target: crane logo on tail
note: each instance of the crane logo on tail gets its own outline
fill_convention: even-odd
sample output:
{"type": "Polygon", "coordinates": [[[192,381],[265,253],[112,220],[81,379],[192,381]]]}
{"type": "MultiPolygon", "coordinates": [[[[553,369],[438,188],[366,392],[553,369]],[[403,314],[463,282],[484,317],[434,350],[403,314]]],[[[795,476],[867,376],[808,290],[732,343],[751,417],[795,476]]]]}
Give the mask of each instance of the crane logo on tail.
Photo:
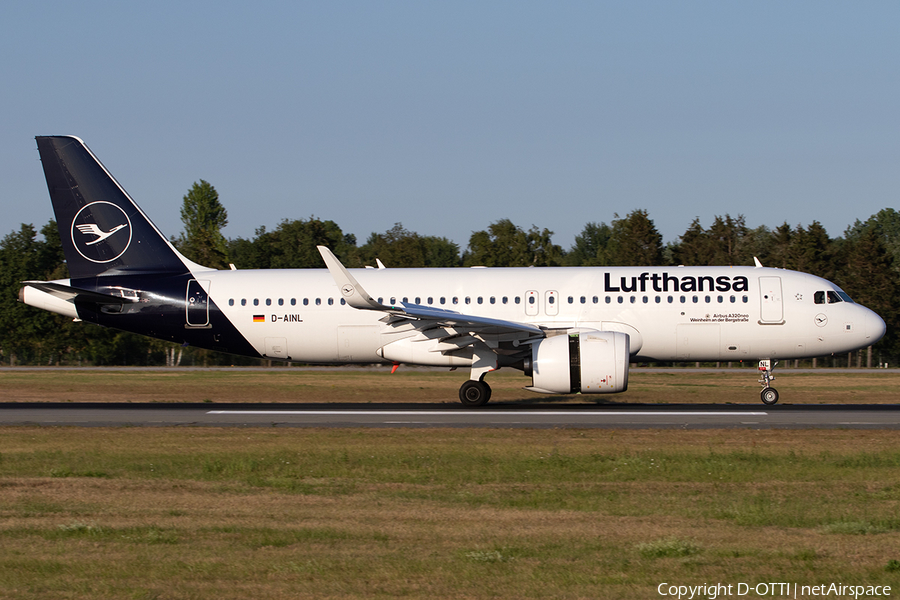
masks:
{"type": "Polygon", "coordinates": [[[81,208],[73,220],[71,228],[71,237],[74,247],[83,258],[95,263],[107,263],[116,260],[129,248],[132,238],[131,223],[126,213],[115,204],[104,201],[96,201],[81,208]]]}

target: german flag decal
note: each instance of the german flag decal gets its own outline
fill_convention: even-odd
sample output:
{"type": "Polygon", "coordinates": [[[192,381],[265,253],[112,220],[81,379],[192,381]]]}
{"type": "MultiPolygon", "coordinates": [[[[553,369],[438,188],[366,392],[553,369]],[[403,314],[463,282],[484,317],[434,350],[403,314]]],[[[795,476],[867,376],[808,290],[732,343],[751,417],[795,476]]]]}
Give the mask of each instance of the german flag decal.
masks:
{"type": "Polygon", "coordinates": [[[265,316],[263,315],[253,315],[253,322],[256,323],[264,323],[265,321],[265,316]]]}

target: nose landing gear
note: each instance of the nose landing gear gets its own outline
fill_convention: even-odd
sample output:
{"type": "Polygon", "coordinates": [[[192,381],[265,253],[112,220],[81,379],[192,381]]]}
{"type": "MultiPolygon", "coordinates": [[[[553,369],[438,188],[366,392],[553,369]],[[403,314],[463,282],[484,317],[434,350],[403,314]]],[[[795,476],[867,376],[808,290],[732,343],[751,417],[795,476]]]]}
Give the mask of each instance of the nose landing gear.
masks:
{"type": "Polygon", "coordinates": [[[763,387],[760,394],[762,402],[767,405],[773,405],[777,403],[779,399],[779,394],[777,390],[769,385],[775,378],[773,374],[774,368],[778,363],[767,359],[759,361],[759,366],[760,376],[759,382],[763,387]]]}

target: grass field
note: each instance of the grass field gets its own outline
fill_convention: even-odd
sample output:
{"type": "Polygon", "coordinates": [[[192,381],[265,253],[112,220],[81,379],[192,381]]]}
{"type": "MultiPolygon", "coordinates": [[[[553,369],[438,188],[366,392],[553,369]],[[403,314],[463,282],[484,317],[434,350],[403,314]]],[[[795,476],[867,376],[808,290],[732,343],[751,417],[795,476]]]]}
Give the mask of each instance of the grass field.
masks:
{"type": "MultiPolygon", "coordinates": [[[[889,585],[900,592],[900,444],[894,430],[637,430],[70,428],[0,427],[0,598],[540,598],[658,598],[659,583],[680,584],[781,582],[889,585]]],[[[6,401],[60,400],[185,401],[454,401],[461,374],[418,372],[349,371],[29,372],[0,370],[0,392],[6,401]]],[[[631,390],[615,402],[758,401],[752,371],[732,373],[634,373],[631,390]]],[[[785,371],[778,387],[796,402],[894,402],[897,375],[876,372],[796,374],[785,371]]],[[[495,398],[548,400],[517,389],[525,378],[493,373],[495,398]]],[[[552,398],[556,401],[585,401],[578,396],[552,398]]]]}
{"type": "Polygon", "coordinates": [[[900,452],[894,431],[338,430],[74,429],[0,428],[0,598],[492,598],[652,598],[659,583],[786,581],[807,584],[836,581],[900,586],[900,452]]]}
{"type": "MultiPolygon", "coordinates": [[[[458,389],[469,373],[402,367],[393,375],[388,368],[307,370],[295,369],[171,370],[122,371],[110,370],[0,370],[0,402],[56,401],[61,402],[354,402],[358,403],[403,402],[458,403],[458,389]]],[[[745,403],[760,404],[756,370],[746,368],[699,373],[689,368],[652,373],[632,368],[627,393],[611,395],[548,396],[522,390],[531,380],[515,370],[504,370],[490,374],[487,379],[493,388],[492,402],[514,401],[528,403],[552,402],[651,403],[745,403]]],[[[900,373],[882,370],[794,372],[786,369],[777,371],[775,385],[781,392],[781,404],[840,403],[899,403],[900,373]]]]}

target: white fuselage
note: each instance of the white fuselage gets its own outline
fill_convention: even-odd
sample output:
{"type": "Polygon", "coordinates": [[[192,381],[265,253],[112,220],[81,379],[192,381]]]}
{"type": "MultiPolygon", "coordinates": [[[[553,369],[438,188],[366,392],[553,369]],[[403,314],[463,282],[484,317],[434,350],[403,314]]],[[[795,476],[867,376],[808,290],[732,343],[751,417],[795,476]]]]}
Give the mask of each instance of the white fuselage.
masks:
{"type": "MultiPolygon", "coordinates": [[[[780,269],[743,267],[627,267],[551,268],[385,269],[353,270],[354,275],[367,292],[384,304],[414,303],[468,314],[537,325],[549,329],[580,328],[622,332],[630,335],[632,360],[673,361],[725,361],[804,358],[846,352],[873,344],[884,332],[884,322],[871,310],[850,301],[816,303],[816,295],[839,300],[836,285],[815,276],[780,269]]],[[[355,309],[342,303],[340,292],[328,270],[294,270],[203,271],[193,273],[212,300],[259,353],[270,358],[295,361],[369,363],[387,360],[379,349],[397,341],[420,335],[414,327],[387,326],[382,312],[355,309]]],[[[423,350],[408,362],[456,366],[439,352],[423,350]]]]}

